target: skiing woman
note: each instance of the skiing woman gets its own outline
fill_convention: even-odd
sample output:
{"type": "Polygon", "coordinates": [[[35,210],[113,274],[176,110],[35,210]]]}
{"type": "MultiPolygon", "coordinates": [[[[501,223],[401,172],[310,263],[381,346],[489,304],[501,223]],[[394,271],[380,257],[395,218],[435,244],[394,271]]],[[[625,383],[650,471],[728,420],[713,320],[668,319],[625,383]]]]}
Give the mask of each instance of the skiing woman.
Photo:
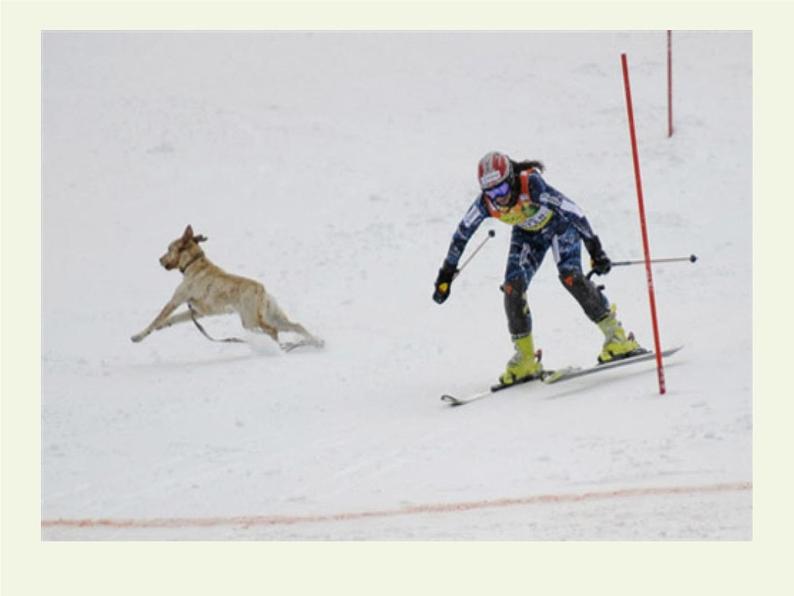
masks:
{"type": "Polygon", "coordinates": [[[478,178],[482,191],[459,224],[437,278],[433,298],[439,305],[448,298],[459,260],[468,242],[482,222],[490,216],[512,226],[512,235],[502,290],[509,331],[516,351],[499,380],[503,385],[541,376],[542,367],[536,355],[531,332],[532,320],[526,298],[526,292],[549,247],[552,248],[561,283],[581,306],[588,318],[597,324],[606,337],[598,359],[600,363],[645,352],[631,334],[627,336],[617,318],[615,305],[611,305],[600,289],[583,274],[581,266],[581,239],[591,257],[593,271],[602,276],[611,270],[611,262],[581,209],[572,201],[545,182],[541,175],[543,164],[537,161],[515,162],[501,152],[490,152],[481,159],[478,166],[478,178]]]}

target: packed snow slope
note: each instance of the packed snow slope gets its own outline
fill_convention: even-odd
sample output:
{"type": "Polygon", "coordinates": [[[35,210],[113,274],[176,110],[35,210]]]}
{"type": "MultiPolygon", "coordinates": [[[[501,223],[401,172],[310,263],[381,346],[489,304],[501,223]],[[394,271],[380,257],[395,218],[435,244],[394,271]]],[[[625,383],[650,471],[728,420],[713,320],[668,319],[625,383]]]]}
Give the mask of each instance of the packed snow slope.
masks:
{"type": "MultiPolygon", "coordinates": [[[[665,32],[47,32],[43,33],[43,171],[42,536],[46,539],[286,539],[383,540],[748,539],[752,538],[751,220],[751,33],[674,32],[674,136],[667,138],[665,32]],[[653,274],[661,343],[686,347],[665,365],[667,394],[660,396],[653,362],[553,386],[527,385],[457,409],[443,405],[439,395],[476,393],[495,381],[512,353],[500,292],[510,228],[492,219],[480,228],[467,253],[493,229],[496,233],[456,282],[444,306],[431,301],[432,285],[455,227],[477,193],[476,162],[490,149],[546,162],[546,180],[580,204],[613,260],[643,258],[620,57],[628,55],[651,250],[655,257],[698,255],[698,262],[656,265],[653,274]],[[266,337],[243,333],[236,315],[204,320],[213,337],[245,335],[249,344],[212,344],[190,322],[154,333],[138,345],[130,341],[165,305],[181,276],[161,269],[157,259],[188,224],[210,239],[203,245],[210,260],[230,272],[259,279],[290,316],[327,341],[325,349],[284,353],[266,337]]],[[[561,286],[550,254],[528,290],[536,341],[547,367],[594,364],[603,337],[561,286]]],[[[600,280],[624,323],[646,347],[654,347],[645,267],[618,267],[600,280]]]]}

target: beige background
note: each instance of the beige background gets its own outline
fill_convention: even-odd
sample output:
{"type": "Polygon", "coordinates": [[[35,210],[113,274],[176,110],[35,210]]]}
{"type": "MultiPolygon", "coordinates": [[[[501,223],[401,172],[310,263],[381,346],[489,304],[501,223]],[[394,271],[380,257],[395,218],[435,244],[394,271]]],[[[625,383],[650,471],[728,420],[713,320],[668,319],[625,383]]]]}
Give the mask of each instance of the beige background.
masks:
{"type": "Polygon", "coordinates": [[[333,594],[666,594],[794,593],[790,562],[791,545],[792,391],[783,373],[791,330],[791,275],[786,263],[794,197],[787,179],[793,160],[791,64],[794,11],[789,4],[728,3],[668,4],[637,2],[630,4],[574,3],[537,4],[367,3],[214,4],[105,2],[97,5],[27,2],[2,4],[2,454],[2,594],[333,594]],[[754,239],[754,287],[754,540],[749,543],[454,543],[45,543],[40,541],[40,298],[41,294],[40,143],[40,31],[44,29],[408,29],[752,29],[754,37],[754,162],[736,176],[754,175],[754,197],[749,197],[754,239]]]}

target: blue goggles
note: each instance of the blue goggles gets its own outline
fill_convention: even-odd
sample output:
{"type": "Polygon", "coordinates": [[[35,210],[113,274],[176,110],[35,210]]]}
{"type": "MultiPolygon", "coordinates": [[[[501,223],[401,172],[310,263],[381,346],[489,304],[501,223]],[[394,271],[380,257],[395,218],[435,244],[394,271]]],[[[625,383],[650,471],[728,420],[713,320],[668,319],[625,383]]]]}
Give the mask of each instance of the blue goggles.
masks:
{"type": "Polygon", "coordinates": [[[484,192],[489,199],[499,205],[506,205],[509,201],[511,193],[511,188],[509,182],[506,181],[501,184],[491,189],[484,190],[484,192]]]}

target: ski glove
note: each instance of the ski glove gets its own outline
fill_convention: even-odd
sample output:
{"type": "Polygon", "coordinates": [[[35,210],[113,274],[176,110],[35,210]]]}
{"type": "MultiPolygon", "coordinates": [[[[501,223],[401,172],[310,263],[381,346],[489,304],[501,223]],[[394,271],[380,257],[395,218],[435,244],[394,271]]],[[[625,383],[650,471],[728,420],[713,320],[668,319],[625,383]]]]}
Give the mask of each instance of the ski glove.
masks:
{"type": "Polygon", "coordinates": [[[445,261],[439,271],[435,284],[435,290],[433,294],[433,300],[439,304],[441,304],[449,297],[452,280],[457,272],[456,268],[445,261]]]}
{"type": "Polygon", "coordinates": [[[591,258],[591,263],[592,271],[599,275],[606,275],[611,269],[612,265],[611,261],[604,251],[601,245],[600,240],[597,236],[593,236],[590,240],[585,240],[585,246],[591,258]]]}

